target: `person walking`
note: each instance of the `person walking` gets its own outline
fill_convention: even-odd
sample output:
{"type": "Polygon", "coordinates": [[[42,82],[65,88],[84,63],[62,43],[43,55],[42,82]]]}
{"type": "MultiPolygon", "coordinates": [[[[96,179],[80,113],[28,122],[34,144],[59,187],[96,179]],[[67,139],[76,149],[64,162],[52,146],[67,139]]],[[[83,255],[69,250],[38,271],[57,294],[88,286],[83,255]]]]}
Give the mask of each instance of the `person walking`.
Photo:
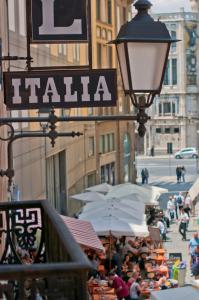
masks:
{"type": "Polygon", "coordinates": [[[145,183],[148,184],[149,173],[147,168],[144,169],[145,177],[145,183]]]}
{"type": "Polygon", "coordinates": [[[173,199],[174,197],[175,214],[176,220],[178,220],[178,208],[177,195],[174,195],[173,199]]]}
{"type": "Polygon", "coordinates": [[[177,166],[176,170],[177,182],[178,183],[182,182],[181,181],[181,177],[182,173],[181,171],[181,167],[177,166]]]}
{"type": "Polygon", "coordinates": [[[189,193],[187,192],[185,197],[184,200],[184,211],[188,214],[189,218],[191,213],[192,207],[192,201],[189,193]]]}
{"type": "Polygon", "coordinates": [[[142,184],[146,183],[145,182],[145,169],[142,169],[141,172],[142,184]]]}
{"type": "Polygon", "coordinates": [[[185,182],[185,178],[186,170],[184,166],[182,166],[181,169],[181,173],[182,181],[185,182]]]}
{"type": "Polygon", "coordinates": [[[194,232],[193,235],[193,236],[190,240],[188,246],[188,252],[190,255],[191,256],[190,261],[190,262],[191,267],[194,261],[194,252],[197,246],[199,246],[199,237],[198,232],[194,232]]]}
{"type": "Polygon", "coordinates": [[[182,236],[182,240],[186,241],[186,236],[187,226],[189,219],[188,214],[185,212],[184,211],[183,207],[181,210],[180,219],[179,232],[182,236]]]}
{"type": "Polygon", "coordinates": [[[167,212],[170,220],[173,221],[175,217],[175,206],[173,201],[173,197],[171,196],[170,195],[167,205],[167,212]]]}
{"type": "Polygon", "coordinates": [[[180,214],[181,212],[181,211],[184,206],[184,195],[183,197],[182,192],[178,192],[180,193],[176,196],[178,197],[176,198],[179,210],[180,214]]]}

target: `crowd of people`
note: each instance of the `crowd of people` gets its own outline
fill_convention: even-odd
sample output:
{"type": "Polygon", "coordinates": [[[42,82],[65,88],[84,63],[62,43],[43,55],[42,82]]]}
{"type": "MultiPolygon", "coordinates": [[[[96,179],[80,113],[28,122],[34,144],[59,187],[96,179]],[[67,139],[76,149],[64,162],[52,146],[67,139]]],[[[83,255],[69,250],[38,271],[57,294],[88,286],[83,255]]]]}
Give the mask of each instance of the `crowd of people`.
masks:
{"type": "Polygon", "coordinates": [[[170,196],[168,201],[167,204],[167,214],[170,220],[174,222],[174,221],[178,221],[179,223],[179,232],[182,236],[182,240],[186,241],[186,233],[188,229],[189,222],[191,214],[194,210],[194,206],[192,202],[191,198],[188,192],[187,192],[184,197],[181,191],[178,194],[170,196]]]}
{"type": "Polygon", "coordinates": [[[143,291],[146,290],[146,287],[162,289],[167,289],[166,282],[169,276],[165,261],[161,255],[161,260],[155,259],[156,255],[155,253],[156,249],[152,240],[150,237],[144,238],[133,237],[117,239],[112,236],[111,251],[109,250],[105,253],[107,253],[106,257],[100,258],[95,253],[87,255],[89,258],[93,267],[92,271],[89,274],[89,282],[95,280],[104,280],[108,281],[110,287],[114,288],[118,300],[124,299],[129,300],[133,300],[144,299],[140,298],[143,291]],[[152,268],[158,271],[156,272],[151,272],[152,268]]]}

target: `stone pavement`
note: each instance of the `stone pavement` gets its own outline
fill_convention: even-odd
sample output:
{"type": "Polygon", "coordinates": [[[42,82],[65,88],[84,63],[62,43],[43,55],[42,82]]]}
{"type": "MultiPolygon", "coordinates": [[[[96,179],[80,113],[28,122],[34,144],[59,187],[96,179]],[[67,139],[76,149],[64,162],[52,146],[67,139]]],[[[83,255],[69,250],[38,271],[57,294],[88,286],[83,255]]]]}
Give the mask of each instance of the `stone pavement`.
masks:
{"type": "Polygon", "coordinates": [[[186,261],[187,263],[186,283],[188,284],[194,278],[190,276],[190,257],[188,253],[188,240],[192,239],[193,233],[193,232],[198,231],[199,231],[199,224],[198,226],[197,221],[199,218],[199,202],[196,207],[196,212],[195,216],[191,218],[187,234],[187,241],[182,241],[182,237],[178,231],[179,226],[179,222],[176,222],[170,226],[168,230],[167,237],[170,239],[166,242],[164,242],[164,248],[166,249],[167,253],[167,254],[175,252],[178,253],[182,253],[182,259],[186,261]]]}

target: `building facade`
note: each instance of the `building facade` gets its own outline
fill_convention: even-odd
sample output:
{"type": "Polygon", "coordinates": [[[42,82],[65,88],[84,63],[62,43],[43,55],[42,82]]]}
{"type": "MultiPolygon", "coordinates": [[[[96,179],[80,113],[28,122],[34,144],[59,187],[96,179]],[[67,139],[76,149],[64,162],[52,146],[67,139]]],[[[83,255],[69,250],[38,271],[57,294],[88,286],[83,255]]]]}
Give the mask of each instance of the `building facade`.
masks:
{"type": "MultiPolygon", "coordinates": [[[[1,200],[10,200],[48,199],[61,214],[74,215],[79,205],[70,199],[70,195],[81,192],[87,187],[93,185],[105,182],[113,184],[135,180],[134,163],[134,122],[114,121],[111,122],[70,122],[58,124],[58,131],[78,131],[84,134],[78,138],[58,138],[54,148],[51,147],[50,142],[47,138],[29,138],[16,141],[13,145],[13,155],[15,175],[11,193],[7,194],[5,178],[0,178],[1,190],[1,200]]],[[[92,29],[93,51],[93,68],[117,68],[115,51],[112,46],[108,46],[107,42],[115,37],[119,28],[131,15],[129,5],[131,1],[96,0],[92,2],[92,29]]],[[[26,41],[25,0],[9,0],[8,8],[5,1],[0,1],[1,21],[1,35],[3,51],[3,55],[13,55],[26,56],[26,41]],[[6,17],[8,14],[8,23],[6,17]]],[[[84,65],[88,62],[88,50],[85,44],[69,44],[45,45],[31,45],[31,54],[34,60],[33,66],[37,66],[84,65]]],[[[78,116],[116,114],[131,112],[131,107],[129,103],[129,99],[125,99],[121,85],[118,83],[118,107],[108,108],[56,109],[56,115],[63,115],[78,116]]],[[[3,91],[1,91],[1,115],[24,116],[37,116],[41,113],[35,110],[27,111],[6,111],[3,101],[3,91]]],[[[15,125],[15,131],[46,130],[46,124],[35,124],[24,123],[15,125]]],[[[25,70],[25,63],[14,61],[10,63],[6,62],[2,65],[5,72],[8,68],[12,70],[25,70]]],[[[5,143],[1,142],[1,169],[7,169],[7,153],[5,143]]]]}
{"type": "Polygon", "coordinates": [[[158,19],[165,23],[172,37],[180,41],[172,44],[167,66],[161,95],[155,99],[154,103],[149,113],[152,117],[147,126],[147,133],[145,137],[145,142],[142,149],[145,154],[150,155],[153,148],[156,154],[160,154],[173,153],[181,148],[190,147],[199,147],[199,138],[198,134],[199,126],[199,83],[198,79],[199,61],[199,38],[198,40],[199,24],[198,13],[194,5],[195,12],[186,13],[183,9],[178,13],[168,13],[156,15],[153,18],[158,19]]]}

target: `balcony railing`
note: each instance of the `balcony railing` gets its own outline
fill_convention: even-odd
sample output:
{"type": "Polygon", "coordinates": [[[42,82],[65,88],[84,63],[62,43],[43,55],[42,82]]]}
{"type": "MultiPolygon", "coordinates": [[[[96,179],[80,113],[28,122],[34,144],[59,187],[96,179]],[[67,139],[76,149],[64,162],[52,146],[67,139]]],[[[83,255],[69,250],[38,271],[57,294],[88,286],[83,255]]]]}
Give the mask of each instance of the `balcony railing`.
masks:
{"type": "Polygon", "coordinates": [[[46,200],[40,201],[29,201],[2,203],[0,205],[0,248],[1,252],[0,263],[0,299],[15,300],[36,300],[40,299],[51,300],[87,300],[87,286],[86,288],[87,273],[90,268],[90,263],[80,248],[56,211],[50,205],[46,200]]]}

